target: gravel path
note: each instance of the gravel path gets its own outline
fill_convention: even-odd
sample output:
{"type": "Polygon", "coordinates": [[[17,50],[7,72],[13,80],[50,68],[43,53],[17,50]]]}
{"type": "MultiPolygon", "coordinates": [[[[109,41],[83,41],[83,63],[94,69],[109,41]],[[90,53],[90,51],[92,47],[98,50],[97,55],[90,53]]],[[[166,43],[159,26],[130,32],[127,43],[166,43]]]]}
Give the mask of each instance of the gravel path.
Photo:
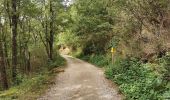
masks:
{"type": "Polygon", "coordinates": [[[64,72],[59,73],[56,77],[56,80],[55,85],[51,86],[51,88],[47,91],[45,95],[39,98],[38,100],[122,100],[121,96],[122,95],[118,94],[116,86],[109,81],[110,80],[105,79],[103,71],[95,66],[81,60],[67,56],[64,56],[67,61],[67,66],[64,72]]]}

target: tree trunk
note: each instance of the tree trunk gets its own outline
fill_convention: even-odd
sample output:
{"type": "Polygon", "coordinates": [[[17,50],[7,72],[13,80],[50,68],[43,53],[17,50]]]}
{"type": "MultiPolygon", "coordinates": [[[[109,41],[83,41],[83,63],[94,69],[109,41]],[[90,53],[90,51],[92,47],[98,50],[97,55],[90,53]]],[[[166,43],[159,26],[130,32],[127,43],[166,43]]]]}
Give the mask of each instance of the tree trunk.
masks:
{"type": "Polygon", "coordinates": [[[5,22],[6,22],[4,25],[4,31],[3,29],[4,36],[3,40],[4,44],[4,53],[6,60],[5,58],[6,67],[10,67],[10,62],[8,57],[9,57],[8,47],[8,43],[7,39],[8,35],[7,36],[8,31],[7,18],[5,18],[5,22]]]}
{"type": "Polygon", "coordinates": [[[0,39],[0,81],[2,82],[2,86],[4,90],[8,89],[7,75],[6,74],[5,61],[3,52],[3,48],[2,45],[3,47],[2,42],[0,39]]]}
{"type": "Polygon", "coordinates": [[[28,52],[27,64],[27,69],[28,75],[31,71],[31,61],[30,63],[31,59],[31,54],[28,50],[27,54],[28,52]]]}
{"type": "MultiPolygon", "coordinates": [[[[2,34],[0,34],[0,82],[2,83],[2,87],[4,90],[8,89],[7,75],[6,72],[5,61],[4,54],[3,43],[2,39],[3,41],[2,36],[2,34]]],[[[0,33],[2,33],[2,25],[0,22],[0,33]]],[[[0,17],[0,21],[1,23],[1,19],[0,17]]]]}
{"type": "Polygon", "coordinates": [[[18,24],[17,18],[18,20],[17,11],[17,0],[12,0],[12,74],[13,82],[16,83],[15,80],[16,82],[17,73],[17,69],[16,71],[17,65],[17,22],[18,24]]]}
{"type": "Polygon", "coordinates": [[[54,35],[54,13],[53,8],[52,1],[50,0],[50,18],[51,16],[50,25],[50,34],[49,47],[49,54],[50,52],[49,56],[50,60],[53,60],[53,49],[54,35]]]}

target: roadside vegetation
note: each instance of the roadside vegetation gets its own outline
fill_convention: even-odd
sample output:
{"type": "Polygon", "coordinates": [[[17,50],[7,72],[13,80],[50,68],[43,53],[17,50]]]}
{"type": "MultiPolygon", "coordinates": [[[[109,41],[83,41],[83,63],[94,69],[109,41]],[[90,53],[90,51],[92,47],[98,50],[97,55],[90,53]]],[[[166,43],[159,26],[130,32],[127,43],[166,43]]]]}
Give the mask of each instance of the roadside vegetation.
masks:
{"type": "Polygon", "coordinates": [[[35,100],[41,96],[39,95],[41,95],[46,92],[46,91],[50,86],[54,84],[54,80],[57,73],[52,70],[58,70],[55,68],[64,67],[66,63],[64,58],[62,57],[55,51],[53,55],[54,55],[54,58],[52,62],[48,62],[47,59],[48,58],[45,53],[43,49],[38,48],[34,53],[35,53],[34,56],[36,59],[37,60],[32,62],[32,67],[34,64],[34,72],[32,72],[28,75],[26,75],[18,74],[17,78],[17,82],[20,84],[11,87],[7,90],[3,91],[0,91],[0,99],[5,100],[11,100],[15,99],[20,100],[29,100],[27,99],[35,100]]]}
{"type": "Polygon", "coordinates": [[[64,59],[58,55],[59,50],[63,51],[67,51],[66,53],[85,60],[104,68],[106,71],[105,73],[107,78],[118,84],[121,93],[125,96],[127,100],[166,100],[170,99],[170,0],[70,0],[0,0],[0,99],[21,99],[32,97],[32,98],[36,97],[43,92],[47,85],[48,81],[52,79],[53,75],[50,71],[64,64],[64,59]],[[114,61],[112,61],[111,47],[115,49],[114,56],[114,61]]]}
{"type": "Polygon", "coordinates": [[[59,54],[55,39],[56,39],[64,26],[62,24],[62,14],[65,10],[65,6],[62,0],[0,0],[0,100],[30,100],[35,99],[42,93],[43,93],[48,86],[51,82],[54,77],[54,73],[51,71],[56,68],[61,67],[65,64],[65,60],[59,54]]]}
{"type": "Polygon", "coordinates": [[[121,93],[125,96],[127,100],[168,100],[170,97],[170,44],[170,6],[170,2],[167,0],[117,0],[113,1],[109,0],[76,0],[67,10],[68,18],[69,20],[65,29],[66,31],[58,37],[58,45],[62,45],[64,49],[65,48],[69,48],[70,52],[69,54],[87,61],[105,69],[106,77],[116,83],[119,87],[121,93]],[[114,61],[112,64],[112,58],[111,48],[117,49],[114,53],[114,61]],[[67,38],[67,40],[63,40],[67,38]]]}
{"type": "Polygon", "coordinates": [[[116,60],[114,64],[111,63],[112,58],[107,58],[107,56],[99,55],[95,55],[91,56],[85,56],[80,58],[89,62],[105,69],[105,73],[106,77],[114,82],[119,85],[120,92],[125,96],[127,100],[136,100],[134,99],[141,100],[167,100],[169,99],[170,89],[170,84],[168,80],[169,80],[167,76],[169,76],[169,66],[170,56],[168,55],[164,56],[164,57],[157,60],[157,63],[142,63],[139,59],[135,58],[126,58],[124,59],[120,58],[116,58],[116,60]]]}

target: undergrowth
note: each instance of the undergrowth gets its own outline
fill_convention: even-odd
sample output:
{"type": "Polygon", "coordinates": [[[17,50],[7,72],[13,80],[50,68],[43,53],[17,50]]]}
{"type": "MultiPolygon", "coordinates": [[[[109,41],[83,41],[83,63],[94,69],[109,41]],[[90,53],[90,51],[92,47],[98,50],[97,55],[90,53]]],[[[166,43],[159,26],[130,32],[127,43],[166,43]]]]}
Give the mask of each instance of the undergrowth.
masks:
{"type": "Polygon", "coordinates": [[[157,60],[157,63],[147,63],[145,64],[143,63],[139,60],[135,58],[128,58],[124,59],[120,58],[117,57],[114,63],[115,64],[111,64],[111,59],[103,55],[94,55],[92,56],[87,56],[81,57],[82,59],[92,63],[100,67],[102,67],[102,66],[106,69],[105,73],[107,78],[110,79],[120,86],[119,87],[119,88],[122,93],[126,98],[128,100],[169,100],[170,98],[170,83],[168,79],[170,75],[169,72],[170,74],[170,56],[164,56],[164,57],[157,60]]]}
{"type": "Polygon", "coordinates": [[[0,93],[0,99],[7,100],[15,99],[19,99],[20,100],[22,97],[22,100],[27,100],[29,97],[29,99],[33,98],[31,99],[36,99],[46,87],[47,83],[46,85],[47,80],[48,82],[51,76],[51,74],[50,74],[46,72],[46,73],[34,76],[34,77],[26,79],[23,79],[21,84],[18,86],[13,87],[8,90],[1,92],[0,93]]]}
{"type": "Polygon", "coordinates": [[[32,100],[36,100],[53,82],[54,76],[55,78],[55,73],[52,73],[52,69],[60,66],[64,66],[65,62],[64,58],[63,58],[58,54],[56,53],[54,57],[54,60],[49,62],[41,68],[39,72],[33,73],[30,76],[26,75],[20,75],[20,73],[17,77],[17,80],[21,83],[17,86],[14,86],[9,89],[5,91],[0,91],[0,100],[32,100]]]}
{"type": "Polygon", "coordinates": [[[108,65],[110,60],[107,56],[106,58],[105,55],[89,55],[85,56],[81,56],[78,58],[82,58],[80,59],[87,61],[96,65],[99,67],[104,67],[108,65]]]}

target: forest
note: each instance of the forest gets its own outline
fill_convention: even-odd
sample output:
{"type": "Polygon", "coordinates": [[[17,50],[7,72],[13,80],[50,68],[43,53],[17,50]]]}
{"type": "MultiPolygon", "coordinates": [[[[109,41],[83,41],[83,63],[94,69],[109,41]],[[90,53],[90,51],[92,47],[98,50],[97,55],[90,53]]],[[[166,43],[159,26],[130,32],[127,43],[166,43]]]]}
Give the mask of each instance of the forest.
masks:
{"type": "Polygon", "coordinates": [[[24,98],[31,98],[36,100],[51,84],[50,82],[55,76],[52,70],[59,67],[67,65],[67,61],[59,54],[62,52],[68,50],[66,54],[88,62],[97,66],[105,70],[105,77],[110,80],[118,86],[119,92],[123,95],[125,100],[170,100],[170,0],[0,0],[0,100],[11,100],[15,99],[20,100],[28,100],[24,98]],[[110,52],[112,48],[114,51],[110,52]]]}

